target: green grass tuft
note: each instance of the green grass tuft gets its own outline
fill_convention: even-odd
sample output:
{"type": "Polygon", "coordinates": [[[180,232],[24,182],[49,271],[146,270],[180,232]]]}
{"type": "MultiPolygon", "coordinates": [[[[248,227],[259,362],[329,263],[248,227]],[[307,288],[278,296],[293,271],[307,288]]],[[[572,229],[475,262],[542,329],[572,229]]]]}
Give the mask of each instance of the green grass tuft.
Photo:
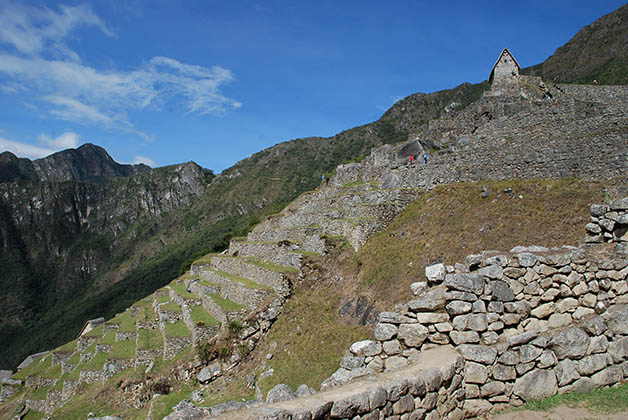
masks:
{"type": "Polygon", "coordinates": [[[110,359],[135,359],[135,340],[121,340],[113,344],[110,352],[107,358],[110,359]]]}
{"type": "Polygon", "coordinates": [[[221,324],[213,317],[201,306],[197,305],[198,306],[191,306],[190,308],[191,316],[192,320],[196,323],[202,323],[209,326],[218,326],[221,324]]]}
{"type": "Polygon", "coordinates": [[[174,323],[165,323],[165,330],[167,337],[191,337],[191,331],[187,327],[182,321],[178,321],[174,323]]]}
{"type": "Polygon", "coordinates": [[[234,312],[239,311],[245,308],[245,306],[241,304],[232,301],[228,299],[224,298],[218,294],[210,294],[211,298],[215,301],[217,305],[226,312],[234,312]]]}

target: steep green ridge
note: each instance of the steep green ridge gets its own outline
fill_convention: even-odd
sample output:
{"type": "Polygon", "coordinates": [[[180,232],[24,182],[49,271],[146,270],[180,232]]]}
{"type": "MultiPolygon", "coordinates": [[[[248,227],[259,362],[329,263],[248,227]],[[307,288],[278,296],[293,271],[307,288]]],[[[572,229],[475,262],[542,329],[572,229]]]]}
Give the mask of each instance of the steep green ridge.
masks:
{"type": "MultiPolygon", "coordinates": [[[[193,259],[208,252],[223,250],[231,236],[244,234],[250,226],[289,203],[300,194],[318,185],[321,174],[330,174],[339,163],[359,159],[376,146],[398,142],[426,132],[427,122],[449,110],[460,109],[477,99],[487,87],[486,82],[428,94],[414,94],[398,102],[377,121],[345,131],[330,138],[308,138],[292,140],[261,151],[229,168],[218,176],[200,170],[196,171],[197,190],[184,192],[170,182],[179,165],[136,174],[82,171],[80,159],[59,173],[55,182],[35,182],[42,179],[32,163],[4,154],[0,155],[0,175],[2,194],[0,205],[0,262],[3,266],[0,284],[3,288],[0,304],[7,309],[0,316],[0,342],[7,343],[0,351],[0,368],[12,368],[28,354],[62,344],[77,334],[85,320],[101,316],[109,317],[160,287],[181,273],[193,259]],[[79,174],[74,178],[62,178],[67,173],[79,174]]],[[[602,83],[625,83],[627,78],[622,66],[626,63],[626,12],[625,6],[585,28],[544,63],[526,70],[568,82],[586,82],[596,78],[602,83]],[[585,64],[573,67],[575,58],[585,64]]],[[[57,171],[55,164],[38,166],[57,171]]],[[[431,139],[423,138],[431,148],[431,139]]]]}
{"type": "Polygon", "coordinates": [[[0,200],[0,233],[7,244],[0,249],[0,261],[7,267],[0,279],[4,292],[0,301],[8,309],[0,318],[0,341],[10,344],[0,349],[0,368],[13,368],[29,354],[50,348],[74,338],[86,320],[101,316],[110,317],[178,276],[197,256],[224,249],[230,237],[244,234],[250,226],[282,208],[300,194],[317,186],[322,174],[331,174],[338,164],[356,159],[369,153],[372,147],[405,140],[412,126],[402,116],[407,112],[423,122],[437,116],[444,105],[453,99],[467,103],[475,99],[478,93],[465,84],[457,88],[427,95],[420,94],[398,103],[378,121],[348,130],[330,138],[307,138],[288,141],[261,151],[229,168],[217,177],[196,167],[193,177],[199,188],[183,193],[171,185],[181,165],[157,169],[127,177],[116,177],[97,184],[85,181],[47,182],[17,182],[0,184],[9,198],[0,200]],[[181,202],[167,207],[166,192],[181,197],[181,202]],[[15,222],[16,214],[32,214],[29,221],[15,222]],[[36,212],[30,204],[38,196],[43,207],[36,212]],[[88,224],[83,223],[88,207],[92,208],[88,224]]]}
{"type": "Polygon", "coordinates": [[[615,11],[582,28],[568,43],[557,49],[555,53],[542,63],[524,70],[525,74],[542,76],[547,81],[591,84],[596,79],[600,84],[617,85],[628,83],[628,12],[628,5],[624,5],[615,11]]]}

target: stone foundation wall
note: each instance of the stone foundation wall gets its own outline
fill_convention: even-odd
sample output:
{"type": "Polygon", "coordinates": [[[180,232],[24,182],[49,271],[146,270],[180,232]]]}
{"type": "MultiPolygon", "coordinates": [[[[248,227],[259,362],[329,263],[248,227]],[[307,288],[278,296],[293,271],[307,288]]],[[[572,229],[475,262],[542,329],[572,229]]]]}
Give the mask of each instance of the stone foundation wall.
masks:
{"type": "Polygon", "coordinates": [[[171,337],[164,335],[163,358],[164,360],[168,360],[176,356],[180,351],[193,345],[192,341],[192,337],[171,337]]]}
{"type": "Polygon", "coordinates": [[[51,356],[51,363],[53,366],[59,364],[63,365],[63,363],[67,361],[72,355],[74,353],[67,353],[53,352],[51,356]]]}
{"type": "Polygon", "coordinates": [[[84,370],[80,372],[79,383],[85,383],[90,384],[101,383],[106,380],[106,376],[105,372],[101,370],[99,371],[88,371],[84,370]]]}
{"type": "Polygon", "coordinates": [[[283,287],[286,281],[282,273],[276,272],[248,263],[243,259],[231,257],[213,257],[211,262],[213,269],[229,272],[241,276],[261,285],[269,286],[276,290],[279,288],[283,287]]]}

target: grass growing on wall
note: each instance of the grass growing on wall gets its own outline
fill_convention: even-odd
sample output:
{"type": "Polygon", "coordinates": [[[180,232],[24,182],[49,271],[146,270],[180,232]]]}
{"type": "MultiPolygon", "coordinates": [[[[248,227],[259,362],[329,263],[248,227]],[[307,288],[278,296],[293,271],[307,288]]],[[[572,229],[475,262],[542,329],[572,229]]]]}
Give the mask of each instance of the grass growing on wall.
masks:
{"type": "Polygon", "coordinates": [[[400,302],[406,300],[410,283],[425,280],[424,273],[425,267],[440,262],[451,264],[464,260],[467,255],[490,249],[506,251],[518,245],[560,246],[565,244],[580,245],[586,236],[583,227],[589,221],[589,204],[603,201],[604,193],[602,184],[583,180],[571,179],[557,180],[530,180],[490,181],[439,186],[414,201],[384,230],[373,237],[359,251],[354,260],[363,285],[370,290],[376,299],[383,302],[400,302]],[[491,194],[486,198],[481,198],[481,189],[486,185],[491,194]],[[513,192],[505,193],[505,188],[510,188],[513,192]]]}
{"type": "Polygon", "coordinates": [[[559,394],[546,398],[529,402],[516,410],[525,410],[523,409],[546,411],[561,405],[574,406],[583,406],[589,409],[595,413],[613,413],[628,410],[628,382],[619,386],[608,388],[599,388],[587,393],[581,393],[577,392],[571,393],[559,394]]]}

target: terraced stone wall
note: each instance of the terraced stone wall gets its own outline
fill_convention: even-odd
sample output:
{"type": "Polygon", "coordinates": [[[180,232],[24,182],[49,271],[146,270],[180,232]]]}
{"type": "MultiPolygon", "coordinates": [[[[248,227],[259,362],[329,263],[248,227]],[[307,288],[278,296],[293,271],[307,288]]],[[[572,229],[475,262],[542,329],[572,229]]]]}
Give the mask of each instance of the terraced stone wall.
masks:
{"type": "MultiPolygon", "coordinates": [[[[472,417],[505,405],[521,405],[526,401],[569,391],[589,391],[596,387],[617,384],[628,378],[628,260],[611,246],[598,244],[574,248],[517,247],[506,253],[487,252],[468,256],[464,263],[448,266],[437,264],[426,269],[427,282],[412,284],[415,298],[396,311],[380,313],[374,332],[374,339],[353,344],[341,362],[341,367],[321,385],[321,390],[328,390],[359,377],[409,367],[425,351],[443,345],[452,345],[464,357],[463,380],[465,416],[472,417]]],[[[626,199],[611,203],[610,208],[616,208],[626,199]]]]}
{"type": "Polygon", "coordinates": [[[400,160],[395,153],[410,143],[376,149],[362,162],[338,166],[336,175],[329,181],[336,185],[358,182],[380,182],[384,188],[409,187],[431,188],[437,184],[489,179],[577,177],[591,179],[606,179],[624,175],[628,169],[628,146],[625,140],[628,133],[628,87],[622,86],[600,89],[594,86],[562,86],[551,103],[524,99],[518,96],[483,98],[466,108],[438,121],[428,133],[419,135],[418,139],[426,144],[433,137],[446,146],[441,150],[430,154],[427,166],[420,162],[409,165],[407,158],[400,160]]]}

